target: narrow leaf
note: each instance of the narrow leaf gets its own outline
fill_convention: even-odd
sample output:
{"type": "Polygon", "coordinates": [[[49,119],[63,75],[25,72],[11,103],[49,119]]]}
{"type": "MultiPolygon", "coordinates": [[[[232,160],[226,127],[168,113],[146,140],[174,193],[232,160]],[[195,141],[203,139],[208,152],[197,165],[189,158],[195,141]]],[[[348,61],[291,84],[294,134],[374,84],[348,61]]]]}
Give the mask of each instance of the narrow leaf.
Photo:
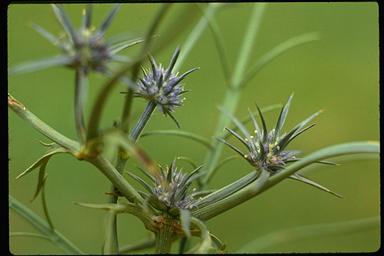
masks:
{"type": "Polygon", "coordinates": [[[214,176],[217,171],[227,163],[235,159],[236,159],[240,158],[236,155],[231,155],[233,156],[230,156],[224,159],[219,163],[217,165],[213,170],[211,174],[210,179],[214,176]]]}
{"type": "Polygon", "coordinates": [[[45,239],[49,241],[51,241],[51,239],[47,236],[35,233],[25,232],[10,232],[9,236],[12,237],[23,237],[21,236],[30,237],[41,238],[45,239]]]}
{"type": "Polygon", "coordinates": [[[79,41],[77,37],[77,35],[68,17],[61,7],[55,4],[52,4],[52,8],[58,20],[59,21],[66,32],[70,40],[76,45],[78,45],[79,41]]]}
{"type": "Polygon", "coordinates": [[[314,32],[312,33],[308,33],[293,37],[278,45],[269,51],[265,54],[250,68],[245,77],[240,83],[241,86],[245,86],[246,83],[250,80],[265,66],[270,62],[283,53],[290,49],[305,43],[314,41],[319,39],[319,33],[314,32]]]}
{"type": "Polygon", "coordinates": [[[55,229],[48,210],[48,205],[46,199],[45,192],[45,188],[46,176],[43,182],[42,192],[41,194],[43,209],[45,217],[51,229],[53,230],[55,229]]]}
{"type": "Polygon", "coordinates": [[[234,146],[224,140],[220,138],[217,138],[218,140],[226,145],[236,152],[243,157],[245,156],[245,155],[241,150],[234,146]]]}
{"type": "Polygon", "coordinates": [[[307,178],[303,177],[303,176],[296,173],[296,174],[291,175],[289,178],[291,178],[291,179],[306,183],[307,184],[326,192],[327,192],[337,197],[342,198],[342,196],[336,193],[321,185],[307,178]]]}
{"type": "Polygon", "coordinates": [[[124,172],[127,174],[137,181],[139,183],[150,193],[152,193],[152,189],[150,185],[145,182],[144,180],[130,172],[124,172]]]}
{"type": "MultiPolygon", "coordinates": [[[[255,115],[259,116],[258,112],[251,112],[253,113],[248,113],[250,114],[244,117],[245,118],[240,119],[240,122],[244,125],[251,121],[253,121],[255,115]]],[[[272,105],[265,107],[261,109],[262,113],[264,113],[277,109],[281,107],[281,104],[275,104],[273,105],[272,105]]],[[[233,131],[237,131],[239,130],[237,126],[235,126],[231,128],[233,131]]],[[[228,138],[229,134],[230,133],[226,133],[224,136],[224,138],[228,138]]],[[[259,130],[258,133],[260,133],[259,130]]],[[[257,126],[257,121],[256,124],[257,126]]]]}
{"type": "Polygon", "coordinates": [[[262,126],[263,128],[262,133],[263,141],[265,141],[267,137],[268,133],[267,126],[266,128],[266,123],[262,113],[259,107],[256,104],[257,111],[258,109],[259,116],[262,122],[262,126]]]}
{"type": "Polygon", "coordinates": [[[231,120],[240,130],[247,139],[248,137],[249,139],[250,135],[248,131],[244,125],[235,117],[222,107],[219,107],[219,110],[231,120]]]}
{"type": "Polygon", "coordinates": [[[83,16],[83,25],[84,29],[85,29],[89,30],[91,26],[92,16],[92,6],[91,4],[87,4],[86,9],[84,9],[83,16]]]}
{"type": "Polygon", "coordinates": [[[186,131],[180,130],[156,130],[152,131],[146,132],[141,135],[141,137],[145,137],[151,135],[166,135],[182,137],[193,140],[203,145],[208,148],[212,148],[211,147],[210,141],[206,140],[205,138],[198,135],[194,133],[186,131]]]}
{"type": "Polygon", "coordinates": [[[190,164],[193,168],[194,169],[198,168],[197,167],[197,166],[191,158],[183,156],[180,156],[175,159],[180,160],[181,160],[186,162],[190,164]]]}
{"type": "Polygon", "coordinates": [[[144,42],[144,39],[135,39],[133,40],[128,40],[114,44],[115,45],[110,46],[109,50],[112,56],[113,55],[114,55],[125,49],[138,44],[144,42]]]}
{"type": "Polygon", "coordinates": [[[47,174],[45,172],[46,166],[48,162],[49,158],[45,158],[45,160],[40,166],[39,171],[38,182],[37,187],[32,199],[31,198],[31,203],[35,199],[43,187],[47,178],[47,174]]]}
{"type": "Polygon", "coordinates": [[[40,158],[23,172],[16,177],[16,179],[18,179],[24,176],[32,171],[43,164],[44,162],[48,161],[51,156],[58,153],[63,153],[67,152],[67,150],[61,147],[57,148],[56,148],[48,152],[40,158]]]}
{"type": "Polygon", "coordinates": [[[66,56],[54,56],[47,58],[43,59],[24,63],[11,68],[8,71],[9,75],[12,75],[26,73],[37,71],[52,67],[69,65],[72,61],[66,56]]]}
{"type": "Polygon", "coordinates": [[[167,80],[170,76],[174,67],[178,57],[180,53],[180,47],[177,47],[171,58],[170,62],[166,71],[166,73],[164,79],[167,80]]]}
{"type": "Polygon", "coordinates": [[[227,130],[229,132],[235,137],[245,146],[247,147],[245,148],[249,148],[249,146],[245,140],[237,133],[236,132],[229,128],[225,128],[225,130],[227,130]]]}
{"type": "Polygon", "coordinates": [[[99,30],[102,35],[104,34],[110,25],[113,19],[117,13],[120,7],[120,4],[116,4],[114,8],[112,9],[108,15],[104,20],[100,26],[100,28],[99,30]]]}
{"type": "Polygon", "coordinates": [[[34,23],[31,26],[34,30],[51,43],[56,46],[58,43],[58,38],[40,26],[34,23]]]}
{"type": "Polygon", "coordinates": [[[278,137],[282,127],[283,127],[284,124],[287,117],[287,116],[290,106],[293,95],[292,93],[284,107],[282,109],[279,115],[278,120],[276,125],[274,134],[274,138],[276,138],[278,137]]]}

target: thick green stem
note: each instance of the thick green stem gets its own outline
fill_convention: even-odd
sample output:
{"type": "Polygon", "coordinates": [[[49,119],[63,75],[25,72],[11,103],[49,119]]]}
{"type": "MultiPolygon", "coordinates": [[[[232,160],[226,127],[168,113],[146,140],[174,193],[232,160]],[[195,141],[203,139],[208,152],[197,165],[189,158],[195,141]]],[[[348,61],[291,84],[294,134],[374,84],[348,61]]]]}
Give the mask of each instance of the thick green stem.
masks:
{"type": "Polygon", "coordinates": [[[103,157],[101,156],[97,156],[99,157],[93,158],[87,160],[94,165],[111,181],[121,194],[125,197],[130,201],[139,202],[143,203],[143,199],[140,195],[128,182],[116,169],[110,162],[103,157]]]}
{"type": "Polygon", "coordinates": [[[173,228],[173,224],[172,220],[168,219],[164,219],[166,220],[163,225],[156,234],[156,242],[155,240],[156,249],[155,253],[163,254],[168,253],[170,253],[174,235],[173,228]]]}

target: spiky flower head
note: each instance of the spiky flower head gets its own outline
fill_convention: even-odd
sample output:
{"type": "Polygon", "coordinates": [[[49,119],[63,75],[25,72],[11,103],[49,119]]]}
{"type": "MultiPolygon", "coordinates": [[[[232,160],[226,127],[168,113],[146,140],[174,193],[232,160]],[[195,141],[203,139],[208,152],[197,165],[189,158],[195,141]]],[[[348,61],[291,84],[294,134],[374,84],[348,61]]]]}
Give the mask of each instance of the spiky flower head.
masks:
{"type": "Polygon", "coordinates": [[[143,68],[143,78],[139,80],[135,93],[135,96],[142,97],[149,101],[155,102],[160,111],[164,114],[171,116],[176,121],[171,113],[177,107],[181,106],[185,98],[184,98],[183,94],[187,92],[181,83],[181,81],[188,75],[199,68],[195,68],[191,69],[181,75],[180,74],[172,72],[180,52],[180,48],[177,48],[174,53],[170,61],[168,68],[164,68],[161,64],[157,64],[153,57],[150,56],[150,60],[151,68],[147,70],[143,68]]]}
{"type": "Polygon", "coordinates": [[[60,5],[53,4],[52,7],[57,19],[66,33],[62,36],[57,37],[38,25],[34,24],[32,26],[36,31],[54,45],[60,49],[61,53],[60,55],[20,65],[12,69],[11,72],[16,73],[30,72],[55,66],[64,66],[75,69],[82,69],[84,72],[95,71],[107,74],[109,70],[107,64],[113,61],[122,62],[126,62],[130,59],[117,54],[121,51],[144,40],[138,39],[125,40],[112,44],[107,42],[104,36],[119,8],[119,5],[116,5],[97,29],[91,25],[92,11],[92,7],[89,3],[83,11],[83,20],[82,25],[77,31],[60,5]]]}
{"type": "Polygon", "coordinates": [[[169,165],[171,166],[160,167],[159,172],[155,177],[150,175],[144,171],[143,172],[151,181],[153,185],[150,185],[136,175],[129,173],[129,175],[139,182],[145,187],[149,194],[143,193],[144,196],[153,207],[161,211],[165,211],[172,214],[178,214],[178,210],[191,210],[199,195],[204,195],[199,192],[194,193],[195,191],[190,184],[199,177],[198,171],[202,168],[200,166],[189,173],[183,173],[182,170],[177,168],[174,161],[169,165]]]}
{"type": "Polygon", "coordinates": [[[251,165],[257,168],[266,170],[273,174],[284,168],[287,163],[296,161],[299,159],[295,156],[300,152],[293,150],[285,150],[288,145],[292,140],[305,131],[314,126],[314,124],[306,126],[312,119],[320,113],[320,111],[312,115],[297,125],[290,131],[286,133],[282,133],[282,128],[286,119],[293,95],[291,95],[283,108],[282,108],[276,124],[274,128],[268,132],[265,120],[259,107],[256,105],[261,121],[262,127],[259,126],[253,113],[249,110],[249,114],[254,126],[254,132],[250,133],[239,120],[229,114],[229,116],[243,134],[243,137],[233,130],[229,128],[225,128],[228,132],[239,140],[247,149],[247,153],[244,153],[239,149],[233,145],[223,140],[222,141],[248,161],[251,165]]]}

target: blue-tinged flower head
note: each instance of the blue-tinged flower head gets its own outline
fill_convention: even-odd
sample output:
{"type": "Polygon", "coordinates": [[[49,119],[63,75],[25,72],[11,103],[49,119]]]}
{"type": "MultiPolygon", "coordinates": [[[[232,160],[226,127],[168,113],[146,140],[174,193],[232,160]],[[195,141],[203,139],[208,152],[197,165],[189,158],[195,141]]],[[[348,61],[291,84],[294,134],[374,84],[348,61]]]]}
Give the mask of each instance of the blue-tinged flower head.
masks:
{"type": "Polygon", "coordinates": [[[234,117],[230,115],[229,116],[243,134],[243,137],[233,130],[229,128],[225,128],[229,133],[235,137],[245,146],[247,153],[245,153],[236,147],[223,140],[222,141],[248,161],[251,165],[259,169],[264,169],[274,174],[285,167],[287,163],[296,161],[298,160],[296,156],[299,152],[294,150],[285,150],[288,145],[292,140],[305,131],[314,126],[314,124],[306,126],[312,119],[320,113],[320,111],[315,113],[305,120],[300,123],[287,133],[282,133],[282,128],[286,119],[293,95],[292,94],[281,111],[276,124],[274,128],[268,132],[265,120],[261,111],[258,106],[256,106],[261,120],[262,126],[259,126],[253,113],[249,111],[250,117],[253,123],[254,129],[252,133],[247,130],[241,122],[234,117]]]}
{"type": "Polygon", "coordinates": [[[122,62],[129,62],[129,59],[117,53],[127,48],[143,41],[142,39],[123,40],[112,44],[105,39],[105,33],[119,9],[119,5],[115,6],[97,29],[91,25],[92,11],[90,3],[85,10],[84,8],[82,25],[79,29],[75,29],[68,17],[60,5],[53,4],[52,7],[57,19],[66,33],[62,36],[55,36],[41,27],[35,24],[31,25],[34,29],[51,43],[59,48],[61,52],[60,55],[41,60],[19,65],[12,69],[11,72],[16,73],[30,72],[54,66],[65,66],[71,68],[84,70],[84,72],[95,71],[103,73],[108,73],[108,64],[113,61],[122,62]]]}
{"type": "Polygon", "coordinates": [[[180,74],[172,72],[180,52],[180,48],[177,48],[174,53],[170,61],[168,68],[164,68],[161,64],[157,64],[153,57],[150,57],[151,68],[147,70],[143,68],[143,73],[144,77],[138,81],[137,87],[135,92],[135,96],[145,98],[146,100],[155,102],[160,111],[164,114],[169,115],[173,118],[171,114],[175,108],[181,106],[185,98],[184,98],[183,94],[187,92],[184,88],[181,82],[186,76],[198,68],[194,68],[189,70],[181,75],[180,74]]]}
{"type": "Polygon", "coordinates": [[[161,211],[166,211],[170,213],[176,213],[180,210],[191,210],[199,195],[203,194],[199,192],[193,193],[196,191],[191,187],[192,182],[199,177],[198,173],[201,168],[200,166],[189,173],[183,173],[182,170],[177,168],[174,160],[170,166],[161,167],[157,176],[152,176],[143,171],[151,181],[151,185],[146,182],[137,176],[131,173],[128,174],[142,184],[150,194],[142,193],[144,196],[153,207],[161,211]]]}

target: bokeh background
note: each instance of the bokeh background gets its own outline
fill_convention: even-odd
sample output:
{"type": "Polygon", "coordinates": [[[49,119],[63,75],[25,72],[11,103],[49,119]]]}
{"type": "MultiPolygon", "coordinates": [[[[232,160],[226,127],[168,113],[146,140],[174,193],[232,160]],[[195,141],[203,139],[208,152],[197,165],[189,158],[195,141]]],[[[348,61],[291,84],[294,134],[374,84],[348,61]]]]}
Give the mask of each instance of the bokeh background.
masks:
{"type": "MultiPolygon", "coordinates": [[[[301,149],[306,154],[329,145],[352,141],[379,140],[379,112],[378,7],[376,3],[272,3],[267,5],[258,37],[253,48],[250,64],[255,62],[263,53],[290,37],[306,32],[319,31],[323,39],[293,49],[278,58],[261,71],[245,88],[236,112],[241,118],[256,101],[261,106],[285,102],[291,92],[295,95],[286,125],[286,130],[319,109],[326,110],[316,120],[317,125],[294,142],[290,148],[301,149]]],[[[354,158],[336,159],[342,165],[336,167],[320,166],[308,172],[307,176],[343,195],[343,200],[305,185],[288,180],[255,198],[207,222],[211,231],[224,241],[229,252],[235,252],[252,240],[275,231],[305,225],[336,222],[378,216],[380,199],[379,186],[379,159],[354,158]]],[[[110,185],[106,178],[89,164],[78,161],[68,155],[59,155],[52,158],[48,165],[49,176],[46,191],[51,216],[56,228],[88,253],[100,253],[103,237],[104,212],[75,206],[72,202],[106,202],[110,185]]],[[[181,71],[197,66],[201,69],[186,79],[185,85],[190,91],[184,106],[174,113],[184,129],[211,139],[219,113],[217,106],[221,104],[226,87],[218,56],[210,30],[206,30],[183,65],[181,71]]],[[[9,77],[8,90],[34,113],[53,127],[72,138],[76,138],[73,120],[73,72],[64,68],[53,68],[41,71],[9,77]]],[[[10,67],[23,62],[57,54],[57,49],[29,27],[33,22],[56,34],[62,32],[49,5],[14,5],[8,7],[8,50],[10,67]]],[[[46,151],[38,142],[47,140],[14,114],[9,111],[9,193],[43,217],[40,199],[30,203],[37,181],[37,172],[16,181],[15,177],[46,151]]],[[[267,248],[262,252],[361,252],[376,251],[380,246],[380,226],[363,232],[315,237],[287,243],[283,242],[267,248]]],[[[139,143],[158,163],[167,164],[176,156],[187,156],[202,164],[207,150],[199,144],[182,138],[156,136],[143,138],[139,143]]],[[[216,15],[232,66],[234,65],[248,20],[252,3],[230,4],[216,15]]],[[[159,4],[123,4],[106,36],[121,35],[143,36],[159,4]]],[[[186,27],[155,56],[160,62],[167,63],[175,47],[182,44],[201,14],[194,4],[174,4],[165,19],[165,25],[181,24],[186,27]],[[190,17],[181,18],[177,15],[187,6],[190,10],[190,17]]],[[[33,238],[11,237],[10,248],[14,254],[56,254],[62,252],[47,241],[33,238]]],[[[119,219],[120,244],[126,244],[149,236],[139,220],[129,215],[121,215],[119,219]]],[[[214,177],[211,187],[217,188],[230,182],[250,171],[248,165],[240,159],[225,165],[214,177]]],[[[120,116],[124,87],[120,85],[109,102],[103,118],[103,127],[107,127],[120,116]]],[[[156,111],[146,129],[175,129],[174,123],[156,111]]],[[[26,221],[10,210],[10,231],[35,231],[26,221]]],[[[92,75],[87,111],[105,79],[99,75],[92,75]]],[[[74,24],[79,26],[83,4],[64,5],[74,24]]],[[[94,24],[99,24],[112,6],[98,3],[94,9],[94,24]]],[[[138,117],[144,106],[142,99],[134,102],[134,118],[138,117]]],[[[269,125],[277,119],[277,110],[266,114],[269,125]]],[[[158,36],[171,36],[161,27],[158,36]]],[[[222,157],[232,155],[231,151],[225,147],[222,157]]],[[[128,56],[134,54],[138,47],[124,52],[128,56]]],[[[132,162],[127,168],[135,168],[132,162]]]]}

